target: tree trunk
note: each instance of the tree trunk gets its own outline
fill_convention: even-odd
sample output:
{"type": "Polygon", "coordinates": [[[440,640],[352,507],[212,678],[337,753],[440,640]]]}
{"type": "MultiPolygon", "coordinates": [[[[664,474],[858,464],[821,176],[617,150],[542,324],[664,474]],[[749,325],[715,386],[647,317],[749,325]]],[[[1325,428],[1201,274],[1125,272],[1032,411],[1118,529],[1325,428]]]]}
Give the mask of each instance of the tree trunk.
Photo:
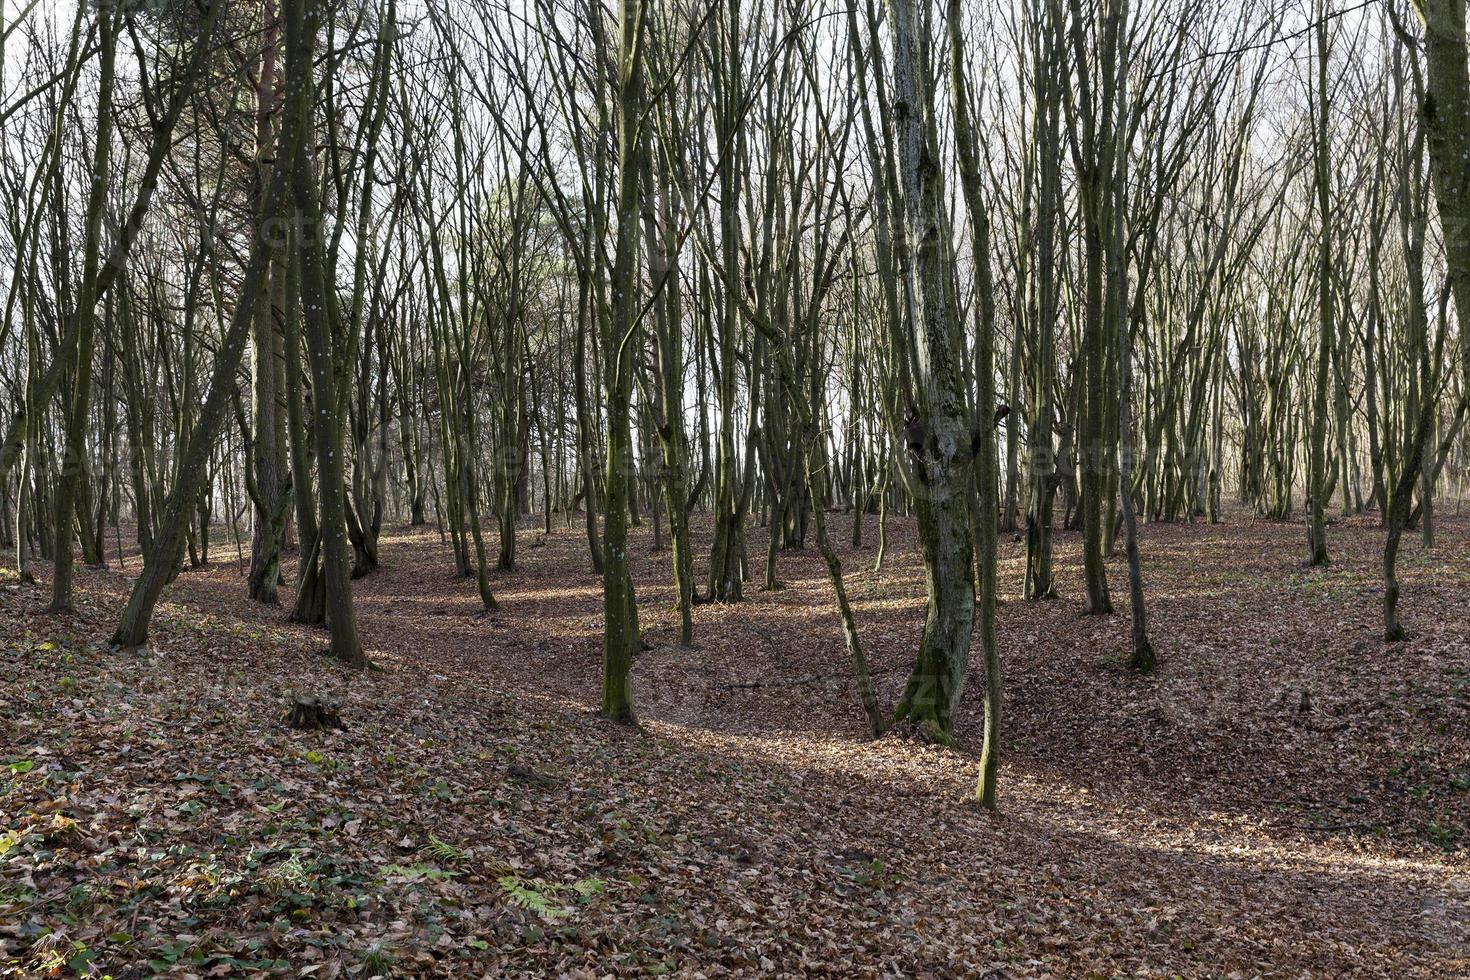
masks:
{"type": "Polygon", "coordinates": [[[907,247],[912,249],[910,261],[903,262],[907,336],[916,370],[906,442],[914,473],[914,504],[925,565],[928,606],[919,652],[893,721],[909,721],[926,740],[949,743],[953,738],[953,714],[961,692],[968,659],[975,606],[969,503],[973,473],[971,433],[964,391],[958,313],[950,287],[953,277],[947,264],[948,244],[943,238],[945,198],[937,136],[933,131],[934,96],[923,66],[931,63],[932,40],[922,27],[916,0],[890,0],[894,46],[893,68],[895,124],[907,247]]]}

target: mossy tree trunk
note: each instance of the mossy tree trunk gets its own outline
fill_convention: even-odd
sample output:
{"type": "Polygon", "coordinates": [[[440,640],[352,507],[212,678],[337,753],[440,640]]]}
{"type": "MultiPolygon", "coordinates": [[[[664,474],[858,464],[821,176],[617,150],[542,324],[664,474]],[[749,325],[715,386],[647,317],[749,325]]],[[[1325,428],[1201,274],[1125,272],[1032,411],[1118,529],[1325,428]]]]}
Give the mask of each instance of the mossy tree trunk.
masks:
{"type": "Polygon", "coordinates": [[[627,543],[629,517],[628,500],[632,485],[629,463],[632,448],[631,409],[639,325],[639,279],[637,263],[639,209],[640,157],[645,148],[643,133],[644,44],[646,36],[647,0],[626,0],[619,6],[616,69],[616,131],[619,164],[616,187],[616,219],[614,260],[609,282],[612,308],[604,348],[607,362],[604,374],[608,416],[608,436],[605,466],[605,510],[603,534],[604,586],[604,653],[601,713],[617,721],[630,722],[635,720],[630,678],[633,661],[642,644],[627,543]]]}
{"type": "Polygon", "coordinates": [[[969,503],[973,476],[972,433],[964,386],[961,334],[944,212],[946,199],[935,120],[933,87],[925,66],[933,64],[933,44],[916,0],[889,0],[893,38],[893,114],[901,185],[889,190],[901,196],[908,256],[900,265],[906,272],[903,283],[905,343],[914,368],[906,442],[914,477],[912,491],[926,575],[927,611],[918,654],[893,720],[909,722],[927,741],[952,742],[954,713],[963,685],[976,613],[969,503]]]}

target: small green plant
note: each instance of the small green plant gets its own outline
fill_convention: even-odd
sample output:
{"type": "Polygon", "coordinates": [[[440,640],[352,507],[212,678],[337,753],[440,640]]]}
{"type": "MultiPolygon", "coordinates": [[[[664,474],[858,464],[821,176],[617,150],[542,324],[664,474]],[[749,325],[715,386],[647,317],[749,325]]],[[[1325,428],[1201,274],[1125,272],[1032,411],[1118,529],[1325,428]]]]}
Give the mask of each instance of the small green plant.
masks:
{"type": "Polygon", "coordinates": [[[439,839],[431,833],[427,848],[432,855],[443,860],[455,860],[462,859],[465,855],[463,851],[456,847],[439,839]]]}
{"type": "Polygon", "coordinates": [[[864,887],[879,890],[884,890],[893,882],[892,877],[879,859],[874,858],[855,866],[838,868],[842,873],[850,877],[855,883],[864,887]]]}
{"type": "Polygon", "coordinates": [[[407,866],[392,864],[382,866],[381,871],[385,877],[402,877],[413,880],[443,881],[458,876],[458,872],[438,868],[425,864],[418,864],[407,866]]]}
{"type": "Polygon", "coordinates": [[[587,878],[576,882],[571,886],[584,903],[590,901],[592,897],[606,890],[605,882],[598,878],[587,878]]]}
{"type": "Polygon", "coordinates": [[[0,835],[0,858],[2,858],[27,836],[26,832],[20,829],[12,830],[0,835]]]}
{"type": "Polygon", "coordinates": [[[536,882],[524,880],[514,875],[506,875],[498,879],[499,883],[514,903],[552,920],[569,915],[568,910],[553,903],[550,897],[542,890],[543,886],[536,882]]]}
{"type": "Polygon", "coordinates": [[[1430,840],[1437,846],[1446,851],[1454,850],[1463,833],[1461,828],[1442,825],[1436,822],[1431,822],[1427,829],[1430,840]]]}
{"type": "Polygon", "coordinates": [[[307,883],[308,877],[305,866],[300,855],[292,853],[278,868],[264,876],[268,883],[294,890],[302,890],[307,883]]]}
{"type": "Polygon", "coordinates": [[[395,962],[395,958],[388,948],[380,944],[368,949],[364,955],[362,966],[364,976],[386,976],[390,974],[395,962]]]}

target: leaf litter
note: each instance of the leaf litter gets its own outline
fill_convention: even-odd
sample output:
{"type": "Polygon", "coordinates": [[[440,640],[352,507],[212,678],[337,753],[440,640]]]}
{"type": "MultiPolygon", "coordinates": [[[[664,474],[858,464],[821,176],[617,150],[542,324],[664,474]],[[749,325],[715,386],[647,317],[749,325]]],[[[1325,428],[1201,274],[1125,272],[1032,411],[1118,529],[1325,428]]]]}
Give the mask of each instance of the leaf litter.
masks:
{"type": "MultiPolygon", "coordinates": [[[[649,529],[635,531],[637,585],[648,648],[635,670],[636,730],[597,719],[601,594],[576,530],[558,531],[494,583],[502,609],[489,620],[433,532],[401,528],[384,536],[384,568],[354,585],[363,640],[379,670],[355,673],[322,657],[323,636],[245,599],[237,561],[184,572],[164,597],[147,650],[115,651],[104,644],[135,571],[78,570],[78,614],[47,617],[43,587],[0,584],[0,972],[21,976],[592,976],[905,975],[1449,976],[1470,973],[1470,655],[1469,522],[1442,516],[1435,552],[1405,547],[1403,617],[1414,635],[1402,645],[1377,641],[1379,531],[1364,519],[1334,525],[1330,569],[1303,570],[1299,524],[1146,526],[1142,537],[1158,673],[1141,678],[1126,669],[1127,617],[1082,618],[1078,538],[1057,534],[1059,601],[1027,604],[1018,593],[1024,546],[1002,539],[1000,638],[1006,674],[1000,815],[970,805],[981,720],[977,655],[952,749],[866,738],[823,565],[813,550],[780,553],[782,589],[695,610],[697,649],[681,650],[665,552],[651,552],[649,529]],[[281,723],[297,692],[337,704],[347,729],[301,733],[281,723]]],[[[849,586],[880,692],[890,705],[904,681],[923,617],[922,568],[909,524],[895,519],[883,573],[871,571],[874,549],[842,548],[849,586]]],[[[695,526],[695,553],[708,548],[708,527],[695,526]]]]}

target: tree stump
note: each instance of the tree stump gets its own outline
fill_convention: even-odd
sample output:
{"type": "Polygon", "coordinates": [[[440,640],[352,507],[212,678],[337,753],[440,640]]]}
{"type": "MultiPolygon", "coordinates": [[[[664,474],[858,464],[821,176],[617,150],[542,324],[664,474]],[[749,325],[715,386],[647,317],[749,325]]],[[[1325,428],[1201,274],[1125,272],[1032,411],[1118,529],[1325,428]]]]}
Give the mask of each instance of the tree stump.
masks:
{"type": "Polygon", "coordinates": [[[345,724],[341,720],[338,707],[335,703],[325,701],[313,695],[296,695],[291,708],[284,720],[292,728],[300,730],[320,730],[345,728],[345,724]]]}

